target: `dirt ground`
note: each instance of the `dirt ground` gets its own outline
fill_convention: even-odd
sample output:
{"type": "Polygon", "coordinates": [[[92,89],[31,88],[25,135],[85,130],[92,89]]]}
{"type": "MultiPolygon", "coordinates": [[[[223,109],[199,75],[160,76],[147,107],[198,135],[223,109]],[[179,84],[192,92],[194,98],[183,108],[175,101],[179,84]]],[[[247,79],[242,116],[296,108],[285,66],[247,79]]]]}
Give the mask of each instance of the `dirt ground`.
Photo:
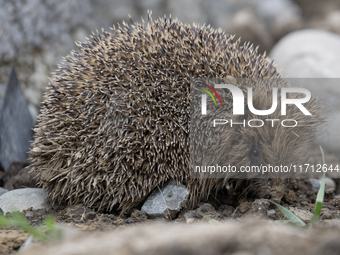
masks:
{"type": "MultiPolygon", "coordinates": [[[[285,219],[284,215],[273,205],[264,199],[242,199],[235,206],[216,202],[216,198],[203,202],[196,209],[183,208],[173,220],[162,218],[151,219],[137,208],[133,210],[131,214],[120,216],[118,212],[108,213],[98,212],[82,205],[62,206],[53,206],[46,210],[28,210],[24,212],[28,220],[34,225],[40,225],[47,215],[53,215],[59,224],[78,230],[75,239],[85,247],[83,240],[105,240],[110,235],[124,243],[128,240],[120,240],[125,236],[129,238],[139,238],[138,231],[145,233],[151,239],[157,239],[161,235],[173,241],[173,246],[162,241],[158,244],[147,241],[148,246],[137,250],[129,240],[128,250],[124,250],[123,243],[112,250],[117,249],[118,254],[205,254],[201,251],[206,251],[203,244],[211,250],[210,254],[283,254],[284,249],[283,244],[290,240],[294,242],[294,233],[302,238],[304,243],[300,245],[291,245],[297,249],[296,254],[312,254],[320,249],[338,250],[339,246],[332,243],[334,238],[340,234],[340,197],[335,189],[326,189],[324,203],[319,224],[311,229],[293,226],[288,227],[274,221],[285,219]],[[211,233],[213,230],[219,232],[235,231],[235,244],[231,246],[228,233],[221,239],[225,242],[216,242],[216,235],[211,233]],[[252,249],[256,246],[257,251],[261,245],[276,253],[259,253],[252,249]],[[311,232],[318,236],[321,232],[328,237],[314,240],[311,232]],[[205,231],[212,234],[199,244],[205,231]],[[268,234],[272,232],[278,238],[269,238],[268,234]],[[196,235],[197,240],[188,238],[189,234],[196,235]],[[242,242],[242,238],[249,239],[249,243],[242,242]],[[195,230],[203,231],[201,236],[195,230]],[[256,233],[257,238],[249,238],[256,233]],[[176,242],[181,243],[181,247],[176,246],[176,242]],[[136,231],[131,234],[129,229],[136,231]],[[240,228],[236,231],[238,223],[240,228]],[[283,243],[282,238],[287,238],[283,243]],[[275,232],[280,228],[279,233],[275,232]],[[159,252],[164,248],[164,252],[159,252]]],[[[290,179],[287,185],[287,191],[280,204],[297,215],[307,223],[313,213],[317,190],[313,190],[311,183],[308,179],[290,179]]],[[[22,243],[27,239],[28,235],[15,228],[0,229],[0,255],[16,254],[22,243]]],[[[33,176],[23,173],[23,169],[12,169],[10,173],[3,174],[0,184],[10,189],[31,186],[35,186],[28,180],[33,176]]],[[[36,243],[32,252],[27,254],[59,254],[50,252],[48,247],[69,247],[70,244],[65,241],[61,243],[49,245],[36,243]]],[[[335,164],[340,161],[336,156],[326,153],[326,162],[335,164]]],[[[321,158],[316,150],[312,157],[315,162],[319,162],[321,158]]],[[[24,166],[26,164],[17,164],[17,168],[24,166]]],[[[83,254],[92,254],[87,252],[77,251],[83,254]]],[[[61,254],[72,254],[66,252],[61,254]]]]}

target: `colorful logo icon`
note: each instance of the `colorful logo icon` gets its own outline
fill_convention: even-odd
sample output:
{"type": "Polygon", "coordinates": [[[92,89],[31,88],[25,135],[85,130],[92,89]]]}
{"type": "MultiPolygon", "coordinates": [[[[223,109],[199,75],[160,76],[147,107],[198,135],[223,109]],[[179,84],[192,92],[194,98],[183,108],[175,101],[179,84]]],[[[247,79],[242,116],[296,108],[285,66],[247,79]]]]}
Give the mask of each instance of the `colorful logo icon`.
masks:
{"type": "MultiPolygon", "coordinates": [[[[213,91],[213,92],[217,97],[218,98],[221,105],[222,107],[222,102],[220,97],[219,95],[214,88],[207,84],[200,82],[198,83],[203,85],[204,85],[204,86],[212,91],[213,91]]],[[[206,89],[202,87],[196,87],[199,89],[207,93],[213,100],[216,106],[217,106],[216,100],[215,99],[212,93],[206,89]]]]}

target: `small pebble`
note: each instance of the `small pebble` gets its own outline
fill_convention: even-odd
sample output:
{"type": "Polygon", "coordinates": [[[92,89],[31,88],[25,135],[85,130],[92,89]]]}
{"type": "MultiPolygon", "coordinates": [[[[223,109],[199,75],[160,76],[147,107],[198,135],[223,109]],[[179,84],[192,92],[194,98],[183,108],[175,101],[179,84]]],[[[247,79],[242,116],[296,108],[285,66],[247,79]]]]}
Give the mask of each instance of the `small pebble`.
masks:
{"type": "Polygon", "coordinates": [[[310,178],[309,180],[311,183],[313,187],[313,190],[318,190],[320,187],[320,180],[314,178],[310,178]]]}
{"type": "Polygon", "coordinates": [[[268,210],[267,213],[268,215],[272,215],[276,213],[275,209],[270,209],[272,210],[268,210]]]}
{"type": "Polygon", "coordinates": [[[136,222],[131,218],[130,217],[126,219],[125,222],[125,223],[130,224],[136,222]]]}
{"type": "Polygon", "coordinates": [[[186,212],[184,216],[186,222],[189,223],[193,222],[193,221],[195,217],[196,211],[188,211],[190,212],[186,212]]]}
{"type": "Polygon", "coordinates": [[[28,218],[33,216],[33,212],[29,211],[25,213],[25,216],[28,218]]]}
{"type": "Polygon", "coordinates": [[[86,220],[92,220],[96,217],[96,213],[94,212],[90,212],[86,214],[85,217],[86,220]]]}

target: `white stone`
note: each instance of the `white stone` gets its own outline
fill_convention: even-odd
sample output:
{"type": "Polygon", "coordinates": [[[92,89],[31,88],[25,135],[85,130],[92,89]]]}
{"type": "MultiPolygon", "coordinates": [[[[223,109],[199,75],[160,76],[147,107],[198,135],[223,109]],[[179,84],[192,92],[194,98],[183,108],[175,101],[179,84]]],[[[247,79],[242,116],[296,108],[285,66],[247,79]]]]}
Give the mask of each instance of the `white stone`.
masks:
{"type": "Polygon", "coordinates": [[[45,192],[41,189],[37,188],[26,188],[22,189],[18,189],[7,192],[0,197],[0,207],[5,215],[8,212],[19,211],[21,212],[28,209],[32,207],[34,210],[46,208],[45,192]]]}
{"type": "Polygon", "coordinates": [[[318,190],[320,187],[320,180],[319,179],[311,178],[309,180],[311,183],[313,187],[313,190],[318,190]]]}
{"type": "Polygon", "coordinates": [[[278,66],[282,71],[283,74],[290,78],[340,78],[340,63],[339,59],[340,53],[340,36],[326,31],[310,29],[305,30],[294,32],[281,39],[273,48],[270,54],[271,58],[273,58],[278,66]]]}
{"type": "Polygon", "coordinates": [[[326,31],[309,29],[291,33],[279,41],[274,47],[269,56],[273,58],[279,69],[283,75],[289,78],[299,78],[297,79],[290,79],[295,86],[307,88],[313,94],[319,96],[323,103],[325,110],[325,114],[328,118],[327,122],[321,127],[317,135],[316,144],[320,144],[328,151],[336,153],[340,153],[340,129],[338,128],[340,124],[340,102],[339,98],[340,92],[340,79],[326,79],[329,78],[340,78],[340,36],[326,31]],[[324,78],[322,79],[311,79],[313,78],[324,78]]]}
{"type": "Polygon", "coordinates": [[[267,214],[270,215],[276,214],[276,213],[275,209],[270,209],[272,210],[267,210],[267,214]]]}
{"type": "Polygon", "coordinates": [[[336,189],[336,182],[332,179],[328,177],[326,177],[325,180],[325,185],[326,187],[324,188],[329,189],[336,189]]]}

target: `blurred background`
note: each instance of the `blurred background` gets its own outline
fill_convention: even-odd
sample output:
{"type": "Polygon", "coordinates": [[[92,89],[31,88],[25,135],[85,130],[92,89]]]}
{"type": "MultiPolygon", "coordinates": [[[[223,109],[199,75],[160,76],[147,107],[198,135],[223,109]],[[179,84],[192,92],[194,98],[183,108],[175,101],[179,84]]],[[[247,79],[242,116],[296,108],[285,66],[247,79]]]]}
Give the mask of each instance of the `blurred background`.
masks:
{"type": "Polygon", "coordinates": [[[317,28],[340,34],[340,1],[336,0],[321,1],[317,0],[212,0],[208,1],[198,0],[43,0],[0,0],[0,97],[3,96],[5,84],[7,80],[11,65],[14,64],[22,87],[29,102],[38,110],[41,100],[42,93],[46,87],[50,74],[65,55],[72,49],[76,50],[75,41],[82,41],[93,31],[103,28],[108,30],[115,24],[124,20],[128,22],[130,13],[133,21],[140,21],[142,16],[146,20],[147,10],[152,10],[154,19],[169,14],[185,23],[211,24],[215,28],[222,28],[228,33],[235,34],[244,41],[251,41],[255,46],[259,45],[259,51],[269,53],[273,47],[282,37],[291,32],[307,28],[317,28]]]}
{"type": "MultiPolygon", "coordinates": [[[[125,20],[129,22],[129,13],[134,22],[140,22],[142,17],[146,19],[148,10],[152,10],[154,19],[171,14],[173,18],[178,18],[184,23],[210,24],[215,28],[221,28],[230,34],[236,34],[236,38],[241,37],[243,41],[251,41],[255,46],[259,46],[259,52],[264,53],[274,58],[283,74],[289,77],[340,77],[340,0],[212,0],[208,1],[198,0],[31,0],[0,0],[0,106],[5,93],[5,88],[11,65],[15,66],[19,81],[23,89],[33,117],[38,114],[43,92],[48,84],[48,78],[62,60],[62,56],[67,55],[72,49],[77,50],[75,41],[83,41],[93,31],[104,29],[109,31],[112,26],[125,20]],[[292,32],[306,29],[317,29],[322,31],[313,30],[301,35],[297,34],[291,38],[292,32]]],[[[333,111],[338,117],[333,119],[335,127],[326,130],[328,136],[336,135],[339,139],[340,113],[339,86],[332,85],[327,87],[327,94],[323,98],[333,95],[332,102],[333,111]]],[[[334,143],[329,147],[331,151],[340,152],[339,140],[334,140],[334,136],[330,139],[334,143]]],[[[321,95],[326,89],[321,89],[321,95]]]]}

